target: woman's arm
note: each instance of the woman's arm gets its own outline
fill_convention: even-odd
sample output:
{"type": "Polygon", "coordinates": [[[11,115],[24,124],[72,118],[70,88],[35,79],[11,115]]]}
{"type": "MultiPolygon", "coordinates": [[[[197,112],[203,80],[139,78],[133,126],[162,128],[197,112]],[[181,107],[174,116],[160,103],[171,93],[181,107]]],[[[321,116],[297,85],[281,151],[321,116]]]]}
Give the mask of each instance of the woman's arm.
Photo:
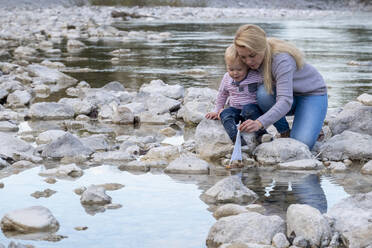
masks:
{"type": "Polygon", "coordinates": [[[272,66],[272,70],[273,80],[276,84],[275,83],[276,91],[276,103],[265,113],[256,120],[257,121],[248,120],[242,123],[240,127],[240,131],[252,132],[256,131],[261,128],[266,128],[277,121],[288,113],[291,108],[293,101],[293,74],[297,69],[295,61],[290,55],[285,53],[281,53],[274,56],[272,66]]]}
{"type": "Polygon", "coordinates": [[[297,69],[296,62],[289,54],[285,53],[281,53],[274,56],[272,65],[272,69],[273,81],[275,82],[276,92],[276,103],[265,113],[257,119],[262,124],[264,128],[266,128],[277,121],[281,118],[285,116],[290,110],[293,102],[293,79],[294,73],[297,69]]]}

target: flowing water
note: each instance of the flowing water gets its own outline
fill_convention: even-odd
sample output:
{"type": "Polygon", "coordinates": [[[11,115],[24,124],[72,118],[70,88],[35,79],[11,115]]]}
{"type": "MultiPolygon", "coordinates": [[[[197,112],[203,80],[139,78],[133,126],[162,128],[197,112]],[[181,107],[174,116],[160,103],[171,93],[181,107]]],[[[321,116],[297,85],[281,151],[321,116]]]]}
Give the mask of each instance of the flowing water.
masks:
{"type": "MultiPolygon", "coordinates": [[[[80,80],[85,80],[94,86],[99,87],[110,81],[116,80],[122,82],[126,88],[136,90],[143,84],[155,79],[161,79],[168,84],[181,84],[188,88],[193,86],[218,88],[222,75],[226,72],[223,59],[224,49],[232,41],[234,33],[239,26],[245,23],[167,23],[153,22],[149,23],[137,22],[118,22],[114,25],[124,31],[140,31],[171,32],[171,37],[163,41],[134,40],[125,42],[118,40],[100,40],[96,42],[87,42],[89,47],[79,54],[73,55],[73,62],[70,54],[65,53],[60,57],[53,57],[49,59],[64,62],[68,67],[77,68],[89,68],[93,71],[85,72],[73,72],[69,74],[80,80]],[[130,49],[115,63],[111,63],[112,56],[108,53],[116,49],[130,49]],[[196,74],[188,73],[188,70],[201,69],[203,73],[196,74]]],[[[269,35],[287,40],[295,44],[304,51],[307,62],[315,66],[321,73],[326,80],[329,91],[329,108],[339,107],[352,100],[363,93],[372,93],[372,28],[372,19],[367,15],[359,18],[319,20],[301,20],[262,22],[251,22],[259,25],[265,29],[269,35]],[[362,62],[362,65],[348,65],[352,61],[362,62]]]]}
{"type": "MultiPolygon", "coordinates": [[[[75,180],[58,180],[56,184],[46,184],[38,174],[42,170],[38,167],[3,178],[5,188],[0,190],[0,217],[11,210],[36,205],[42,205],[50,209],[60,223],[58,234],[69,236],[59,242],[33,241],[20,241],[40,247],[192,247],[205,247],[205,240],[209,229],[214,222],[211,211],[214,206],[208,206],[198,197],[222,177],[210,176],[167,175],[156,171],[140,174],[134,174],[118,170],[115,166],[104,165],[84,170],[84,176],[75,180]],[[122,204],[122,208],[100,212],[91,212],[81,206],[78,196],[73,193],[74,188],[102,183],[120,183],[126,185],[122,189],[108,192],[114,203],[122,204]],[[30,194],[48,188],[58,191],[49,198],[34,199],[30,194]],[[75,226],[88,226],[86,231],[75,231],[75,226]]],[[[80,53],[67,54],[64,42],[60,47],[63,52],[61,56],[51,55],[40,56],[40,61],[47,58],[53,61],[61,61],[67,66],[68,74],[78,79],[87,81],[94,87],[100,87],[111,81],[118,80],[129,90],[138,90],[141,85],[155,79],[160,79],[169,84],[181,84],[187,87],[211,87],[217,89],[222,75],[225,73],[223,58],[224,49],[232,40],[235,31],[243,22],[228,20],[222,23],[117,22],[114,26],[127,31],[142,31],[171,32],[171,37],[163,41],[148,41],[144,40],[122,41],[115,39],[107,39],[95,41],[83,40],[89,47],[80,53]],[[118,63],[112,63],[110,52],[117,49],[129,49],[127,53],[120,57],[118,63]],[[193,69],[201,69],[204,73],[192,74],[187,73],[193,69]]],[[[372,61],[372,18],[361,17],[346,19],[265,21],[253,20],[249,21],[263,27],[269,35],[288,40],[294,43],[304,51],[308,62],[314,65],[326,79],[330,95],[329,106],[333,108],[342,106],[364,92],[372,93],[372,65],[347,65],[351,60],[365,62],[372,61]]],[[[371,190],[371,178],[354,173],[326,176],[304,173],[253,170],[243,174],[243,182],[260,196],[258,202],[266,207],[268,214],[278,214],[284,217],[287,206],[293,203],[307,203],[316,207],[323,212],[348,195],[371,190]]],[[[0,243],[7,244],[12,237],[7,237],[0,233],[0,243]]],[[[64,94],[54,96],[49,100],[55,100],[64,94]]]]}

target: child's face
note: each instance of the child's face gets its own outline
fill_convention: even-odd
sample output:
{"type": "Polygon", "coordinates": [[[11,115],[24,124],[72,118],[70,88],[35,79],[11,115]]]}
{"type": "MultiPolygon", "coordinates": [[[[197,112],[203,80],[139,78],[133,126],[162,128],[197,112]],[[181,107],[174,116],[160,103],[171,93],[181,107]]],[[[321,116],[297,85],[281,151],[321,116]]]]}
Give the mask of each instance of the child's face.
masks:
{"type": "Polygon", "coordinates": [[[246,65],[239,61],[234,61],[236,62],[229,62],[226,64],[227,70],[230,76],[231,77],[232,77],[235,82],[239,82],[243,80],[246,76],[248,68],[246,65]]]}

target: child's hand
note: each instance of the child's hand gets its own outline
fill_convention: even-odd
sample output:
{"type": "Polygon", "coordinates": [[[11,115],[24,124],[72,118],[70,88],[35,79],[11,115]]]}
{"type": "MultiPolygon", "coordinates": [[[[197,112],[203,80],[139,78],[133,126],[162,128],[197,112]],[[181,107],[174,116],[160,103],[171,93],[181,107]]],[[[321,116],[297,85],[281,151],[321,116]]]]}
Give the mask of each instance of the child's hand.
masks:
{"type": "Polygon", "coordinates": [[[219,119],[219,113],[214,112],[210,112],[208,113],[204,116],[208,119],[216,120],[219,119]]]}

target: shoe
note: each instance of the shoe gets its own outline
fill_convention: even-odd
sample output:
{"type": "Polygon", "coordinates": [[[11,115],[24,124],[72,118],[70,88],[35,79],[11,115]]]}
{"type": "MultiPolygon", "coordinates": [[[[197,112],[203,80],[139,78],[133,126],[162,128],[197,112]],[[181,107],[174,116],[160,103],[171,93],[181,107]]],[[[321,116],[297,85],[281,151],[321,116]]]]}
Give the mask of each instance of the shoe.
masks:
{"type": "Polygon", "coordinates": [[[270,142],[273,140],[273,139],[272,135],[271,135],[267,133],[260,136],[257,136],[257,140],[259,144],[270,142]]]}
{"type": "Polygon", "coordinates": [[[280,138],[289,138],[290,136],[290,130],[287,130],[287,131],[280,133],[280,138]]]}

